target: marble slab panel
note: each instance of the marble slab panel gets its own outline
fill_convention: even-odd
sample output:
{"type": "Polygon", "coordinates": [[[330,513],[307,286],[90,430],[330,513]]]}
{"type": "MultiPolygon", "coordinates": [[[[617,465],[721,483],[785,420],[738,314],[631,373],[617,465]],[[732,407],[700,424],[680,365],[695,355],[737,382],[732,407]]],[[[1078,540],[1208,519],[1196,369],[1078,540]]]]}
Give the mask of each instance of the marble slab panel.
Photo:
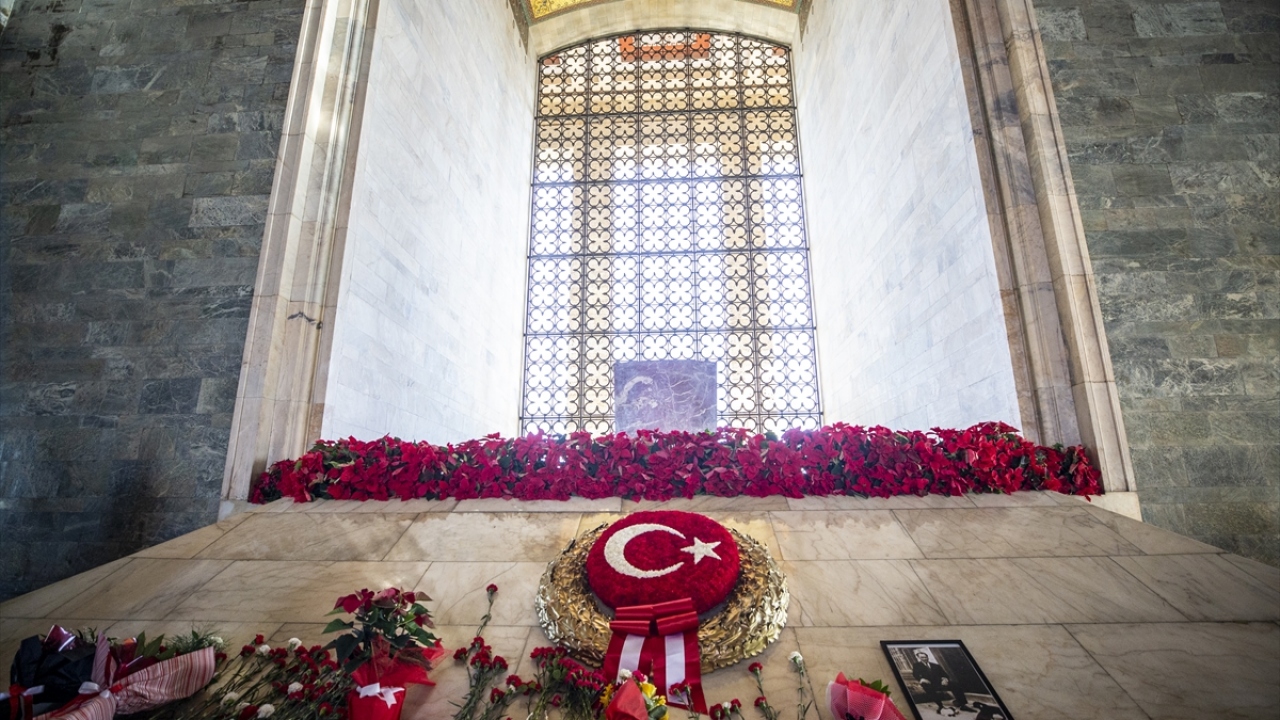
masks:
{"type": "Polygon", "coordinates": [[[791,594],[791,604],[788,612],[789,624],[807,627],[828,627],[939,624],[947,622],[938,604],[907,560],[844,560],[840,561],[785,561],[781,563],[791,594]]]}
{"type": "Polygon", "coordinates": [[[477,512],[500,513],[527,512],[532,513],[606,512],[620,513],[623,502],[621,498],[608,498],[592,499],[574,496],[566,500],[522,500],[503,498],[485,498],[460,500],[453,512],[477,512]]]}
{"type": "MultiPolygon", "coordinates": [[[[198,560],[135,558],[129,563],[54,610],[49,616],[66,620],[92,618],[157,620],[164,618],[177,606],[195,593],[232,563],[227,560],[198,560]]],[[[235,620],[234,616],[220,619],[235,620]]]]}
{"type": "Polygon", "coordinates": [[[910,560],[950,623],[957,625],[984,624],[1045,624],[1069,622],[1177,622],[1185,619],[1180,613],[1109,558],[1054,558],[910,560]]]}
{"type": "Polygon", "coordinates": [[[236,559],[370,561],[381,560],[410,526],[417,515],[349,513],[329,514],[284,513],[253,515],[199,553],[198,557],[236,559]]]}
{"type": "Polygon", "coordinates": [[[861,510],[840,512],[798,511],[775,512],[770,514],[783,557],[788,560],[878,559],[923,557],[922,553],[890,510],[861,510]]]}
{"type": "Polygon", "coordinates": [[[1193,555],[1175,555],[1119,557],[1113,559],[1190,619],[1220,621],[1280,621],[1280,592],[1217,554],[1197,554],[1193,555]]]}
{"type": "Polygon", "coordinates": [[[1098,507],[1088,506],[1087,511],[1094,517],[1146,554],[1180,554],[1203,553],[1222,553],[1221,549],[1165,529],[1098,507]]]}
{"type": "Polygon", "coordinates": [[[492,625],[509,625],[532,626],[538,624],[533,604],[539,580],[546,568],[546,563],[536,562],[433,562],[415,589],[428,594],[433,600],[427,604],[437,624],[460,625],[480,622],[487,604],[485,588],[491,583],[497,585],[499,590],[494,599],[492,625]]]}
{"type": "Polygon", "coordinates": [[[373,501],[320,499],[307,504],[295,506],[301,511],[309,513],[363,512],[401,514],[408,513],[416,514],[426,512],[447,512],[454,509],[459,502],[455,499],[440,499],[436,500],[415,498],[406,500],[373,501]]]}
{"type": "Polygon", "coordinates": [[[232,656],[236,655],[244,645],[250,643],[258,633],[269,638],[278,630],[280,623],[242,622],[223,621],[215,622],[208,622],[185,620],[145,620],[129,619],[115,622],[108,627],[100,628],[110,637],[122,638],[135,637],[144,631],[149,639],[164,635],[170,638],[185,635],[193,631],[214,633],[225,640],[228,654],[232,656]]]}
{"type": "Polygon", "coordinates": [[[1086,556],[1140,554],[1140,550],[1083,509],[1055,507],[1026,507],[941,510],[894,510],[911,537],[928,558],[1029,557],[1052,556],[1086,556]]]}
{"type": "Polygon", "coordinates": [[[622,519],[626,516],[620,513],[586,513],[581,516],[575,536],[579,536],[585,532],[592,530],[604,524],[610,524],[622,519]]]}
{"type": "Polygon", "coordinates": [[[551,561],[574,536],[581,517],[575,513],[427,513],[420,515],[386,556],[387,561],[441,560],[446,561],[551,561]]]}
{"type": "Polygon", "coordinates": [[[1232,554],[1224,554],[1223,558],[1262,581],[1269,587],[1280,592],[1280,569],[1251,559],[1232,554]]]}
{"type": "Polygon", "coordinates": [[[991,507],[1034,507],[1055,506],[1059,504],[1052,496],[1060,493],[1037,491],[1021,491],[1007,494],[1003,493],[969,493],[965,495],[975,506],[980,508],[991,507]]]}
{"type": "Polygon", "coordinates": [[[136,557],[163,558],[192,558],[250,517],[248,514],[238,514],[168,541],[142,550],[132,555],[136,557]]]}
{"type": "Polygon", "coordinates": [[[699,495],[692,498],[675,498],[664,501],[654,501],[642,500],[637,502],[625,501],[622,506],[622,512],[633,512],[651,510],[676,510],[700,513],[723,511],[735,511],[733,512],[784,510],[789,509],[788,499],[781,496],[757,497],[738,496],[734,497],[725,497],[705,495],[699,495]]]}
{"type": "Polygon", "coordinates": [[[1274,720],[1280,701],[1280,627],[1271,623],[1189,623],[1181,624],[1143,624],[1071,625],[1067,629],[1150,717],[1165,720],[1274,720]]]}
{"type": "MultiPolygon", "coordinates": [[[[130,562],[131,558],[121,558],[7,601],[0,605],[0,618],[36,618],[43,617],[126,565],[130,562]]],[[[0,655],[0,660],[9,657],[0,655]]]]}
{"type": "Polygon", "coordinates": [[[701,513],[728,528],[735,530],[764,544],[774,561],[781,561],[782,557],[779,543],[770,514],[761,512],[737,512],[710,511],[701,513]]]}
{"type": "MultiPolygon", "coordinates": [[[[1082,718],[1105,718],[1109,720],[1149,720],[1142,711],[1061,625],[999,625],[958,627],[938,626],[851,628],[799,628],[795,630],[802,653],[813,676],[827,679],[839,672],[868,679],[877,678],[896,686],[891,668],[879,645],[880,640],[958,639],[964,642],[1014,717],[1041,720],[1078,720],[1082,718]]],[[[892,695],[905,715],[910,716],[900,686],[892,695]]]]}
{"type": "Polygon", "coordinates": [[[207,621],[274,622],[321,621],[332,608],[337,598],[363,588],[416,587],[430,564],[423,562],[351,562],[242,560],[232,562],[216,581],[187,596],[167,618],[207,621]]]}
{"type": "Polygon", "coordinates": [[[935,495],[918,496],[910,495],[895,496],[887,498],[866,498],[855,496],[831,495],[829,496],[808,496],[801,498],[786,498],[789,509],[798,511],[807,510],[828,510],[832,511],[849,510],[918,509],[940,509],[973,508],[974,504],[968,495],[955,496],[935,495]]]}

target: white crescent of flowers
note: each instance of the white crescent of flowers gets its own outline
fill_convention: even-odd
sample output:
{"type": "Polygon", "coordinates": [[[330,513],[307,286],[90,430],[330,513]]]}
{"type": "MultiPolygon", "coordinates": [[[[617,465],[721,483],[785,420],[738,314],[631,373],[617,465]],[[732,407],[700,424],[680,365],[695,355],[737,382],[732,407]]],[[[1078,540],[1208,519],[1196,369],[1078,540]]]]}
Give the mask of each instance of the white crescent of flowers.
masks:
{"type": "MultiPolygon", "coordinates": [[[[649,532],[666,532],[684,539],[685,535],[676,529],[658,523],[639,523],[621,529],[614,533],[606,543],[604,549],[605,559],[614,570],[624,575],[641,579],[650,579],[668,575],[683,566],[684,561],[677,562],[667,567],[653,570],[645,570],[637,567],[625,558],[626,545],[633,539],[649,532]]],[[[695,537],[694,544],[680,550],[692,554],[695,566],[705,557],[721,559],[713,550],[720,542],[707,543],[695,537]]]]}

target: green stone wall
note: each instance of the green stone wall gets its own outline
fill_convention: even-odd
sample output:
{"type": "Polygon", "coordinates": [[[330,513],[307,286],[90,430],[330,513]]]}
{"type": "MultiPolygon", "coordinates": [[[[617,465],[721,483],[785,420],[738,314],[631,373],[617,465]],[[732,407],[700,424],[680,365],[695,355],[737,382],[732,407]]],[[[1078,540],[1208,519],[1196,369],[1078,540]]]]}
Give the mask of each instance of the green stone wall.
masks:
{"type": "Polygon", "coordinates": [[[1280,40],[1280,4],[1274,1],[1168,2],[1034,0],[1089,246],[1132,451],[1143,514],[1146,521],[1273,564],[1280,563],[1278,516],[1280,508],[1280,218],[1280,40]]]}
{"type": "Polygon", "coordinates": [[[159,0],[21,0],[0,40],[0,439],[0,599],[21,593],[215,521],[265,214],[302,14],[302,0],[211,1],[159,0]]]}

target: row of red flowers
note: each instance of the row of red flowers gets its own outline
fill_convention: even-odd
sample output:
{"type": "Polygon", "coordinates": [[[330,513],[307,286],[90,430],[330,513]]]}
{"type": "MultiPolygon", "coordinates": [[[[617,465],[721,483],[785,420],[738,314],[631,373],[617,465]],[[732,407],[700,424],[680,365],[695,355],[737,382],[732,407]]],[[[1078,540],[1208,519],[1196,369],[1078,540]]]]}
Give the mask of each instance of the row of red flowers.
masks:
{"type": "Polygon", "coordinates": [[[299,503],[318,498],[369,500],[470,498],[566,499],[570,497],[660,500],[699,495],[730,496],[914,495],[1049,490],[1082,495],[1099,494],[1099,473],[1080,446],[1046,447],[1029,442],[1008,425],[992,422],[961,430],[935,428],[927,432],[835,424],[816,430],[788,430],[780,438],[729,427],[702,433],[644,431],[595,437],[583,431],[560,437],[537,434],[511,439],[496,435],[443,446],[397,439],[320,441],[301,458],[278,462],[256,479],[249,499],[257,504],[288,496],[299,503]]]}

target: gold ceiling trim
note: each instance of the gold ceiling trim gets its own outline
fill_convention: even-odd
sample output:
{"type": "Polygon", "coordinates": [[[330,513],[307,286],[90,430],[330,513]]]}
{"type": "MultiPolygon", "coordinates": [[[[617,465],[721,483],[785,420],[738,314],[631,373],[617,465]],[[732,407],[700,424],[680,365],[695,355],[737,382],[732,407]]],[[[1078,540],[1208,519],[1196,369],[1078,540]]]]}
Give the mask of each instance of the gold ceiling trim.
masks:
{"type": "MultiPolygon", "coordinates": [[[[531,18],[535,21],[544,19],[552,15],[580,8],[585,6],[615,1],[617,0],[527,0],[531,18]]],[[[801,3],[801,0],[742,0],[746,2],[752,2],[792,10],[796,10],[801,3]]],[[[691,3],[699,0],[686,0],[691,3]]]]}

